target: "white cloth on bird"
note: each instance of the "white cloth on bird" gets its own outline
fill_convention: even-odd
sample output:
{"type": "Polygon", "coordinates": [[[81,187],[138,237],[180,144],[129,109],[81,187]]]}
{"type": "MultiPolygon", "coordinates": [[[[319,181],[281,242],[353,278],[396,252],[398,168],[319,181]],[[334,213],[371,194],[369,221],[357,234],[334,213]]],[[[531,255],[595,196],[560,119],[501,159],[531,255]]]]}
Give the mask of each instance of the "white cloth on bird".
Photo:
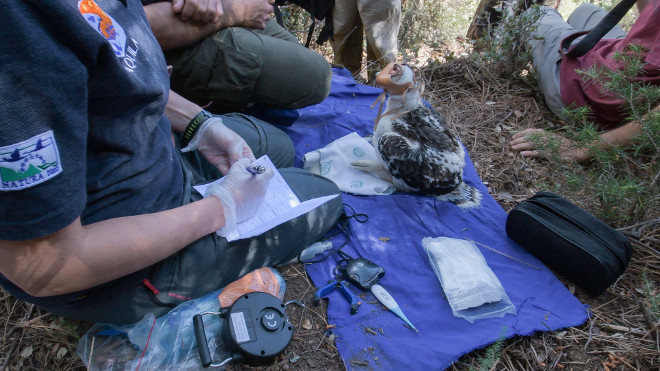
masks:
{"type": "Polygon", "coordinates": [[[324,148],[306,153],[303,158],[304,168],[311,172],[325,177],[335,182],[341,191],[361,195],[391,195],[395,190],[393,185],[373,175],[354,168],[351,163],[355,161],[373,161],[386,166],[371,144],[354,132],[332,142],[324,148]]]}

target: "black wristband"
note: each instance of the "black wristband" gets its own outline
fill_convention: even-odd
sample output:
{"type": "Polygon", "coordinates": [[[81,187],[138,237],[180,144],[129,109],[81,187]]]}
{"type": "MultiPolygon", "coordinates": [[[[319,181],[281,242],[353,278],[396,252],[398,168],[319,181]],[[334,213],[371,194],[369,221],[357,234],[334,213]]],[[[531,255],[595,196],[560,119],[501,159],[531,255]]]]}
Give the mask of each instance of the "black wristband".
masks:
{"type": "Polygon", "coordinates": [[[203,123],[212,117],[210,113],[204,110],[200,111],[190,122],[185,129],[182,136],[181,143],[182,148],[186,148],[203,123]]]}

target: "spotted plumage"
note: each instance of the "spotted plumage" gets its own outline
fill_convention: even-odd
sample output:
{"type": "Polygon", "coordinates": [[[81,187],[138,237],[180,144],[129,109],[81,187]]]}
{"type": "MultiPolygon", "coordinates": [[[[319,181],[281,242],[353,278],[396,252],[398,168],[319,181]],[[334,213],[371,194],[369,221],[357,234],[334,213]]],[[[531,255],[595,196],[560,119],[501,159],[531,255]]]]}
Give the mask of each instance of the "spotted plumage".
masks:
{"type": "MultiPolygon", "coordinates": [[[[386,169],[374,162],[364,161],[354,162],[352,165],[364,171],[368,171],[392,183],[399,190],[409,192],[418,192],[434,196],[441,200],[453,202],[464,209],[480,205],[481,193],[475,188],[463,182],[463,170],[465,166],[464,151],[455,133],[449,129],[443,116],[433,109],[424,104],[421,98],[422,82],[415,78],[413,69],[404,64],[391,63],[378,76],[376,82],[389,95],[384,111],[381,105],[372,137],[372,143],[386,165],[386,169]]],[[[385,99],[384,94],[379,100],[385,99]]]]}

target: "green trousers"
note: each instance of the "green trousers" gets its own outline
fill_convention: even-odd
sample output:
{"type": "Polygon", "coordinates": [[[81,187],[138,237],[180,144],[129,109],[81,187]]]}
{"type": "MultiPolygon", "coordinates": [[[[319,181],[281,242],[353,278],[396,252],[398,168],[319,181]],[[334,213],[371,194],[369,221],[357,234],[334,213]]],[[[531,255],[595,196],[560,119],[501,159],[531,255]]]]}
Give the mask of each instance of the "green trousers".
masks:
{"type": "Polygon", "coordinates": [[[250,30],[238,27],[224,29],[191,46],[165,52],[168,64],[172,65],[171,89],[199,105],[205,106],[210,103],[208,110],[215,113],[240,112],[254,103],[267,108],[296,109],[319,103],[329,95],[331,81],[331,67],[324,57],[300,44],[294,36],[271,19],[264,30],[250,30]]]}

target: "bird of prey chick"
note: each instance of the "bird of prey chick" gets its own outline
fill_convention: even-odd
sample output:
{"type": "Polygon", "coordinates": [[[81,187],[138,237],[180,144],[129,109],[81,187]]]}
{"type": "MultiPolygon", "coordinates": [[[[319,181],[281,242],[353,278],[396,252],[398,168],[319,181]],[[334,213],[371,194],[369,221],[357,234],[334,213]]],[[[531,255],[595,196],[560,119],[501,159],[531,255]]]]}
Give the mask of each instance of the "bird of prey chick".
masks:
{"type": "Polygon", "coordinates": [[[422,102],[421,96],[423,85],[421,79],[416,78],[413,69],[406,64],[390,63],[377,75],[376,84],[385,91],[374,104],[381,102],[372,139],[372,144],[386,165],[372,161],[356,161],[350,165],[379,177],[393,184],[397,190],[408,192],[417,192],[433,196],[440,200],[451,202],[464,209],[479,206],[482,195],[479,190],[463,182],[463,171],[465,164],[464,151],[456,135],[447,127],[445,118],[422,102]],[[386,93],[388,97],[383,114],[383,103],[386,93]]]}

